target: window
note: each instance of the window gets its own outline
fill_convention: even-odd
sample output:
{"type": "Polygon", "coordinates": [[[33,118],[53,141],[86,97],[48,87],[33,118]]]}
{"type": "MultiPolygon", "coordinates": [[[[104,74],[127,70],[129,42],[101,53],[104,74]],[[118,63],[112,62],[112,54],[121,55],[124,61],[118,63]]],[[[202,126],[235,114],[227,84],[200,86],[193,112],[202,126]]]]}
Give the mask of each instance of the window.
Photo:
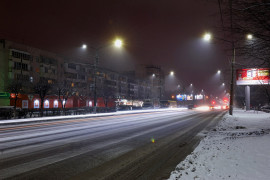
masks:
{"type": "Polygon", "coordinates": [[[55,100],[54,103],[54,108],[58,108],[58,100],[55,100]]]}
{"type": "Polygon", "coordinates": [[[18,74],[16,74],[15,77],[17,80],[25,81],[29,81],[29,79],[30,79],[28,75],[18,74]]]}
{"type": "Polygon", "coordinates": [[[28,64],[18,62],[14,62],[14,69],[18,70],[22,70],[21,69],[25,71],[28,71],[28,64]]]}
{"type": "Polygon", "coordinates": [[[31,56],[28,54],[15,51],[12,51],[12,57],[20,59],[29,60],[31,60],[31,56]]]}
{"type": "Polygon", "coordinates": [[[39,100],[36,99],[34,102],[34,108],[39,108],[39,100]]]}
{"type": "Polygon", "coordinates": [[[78,75],[78,79],[83,80],[85,80],[85,75],[78,75]]]}
{"type": "Polygon", "coordinates": [[[49,108],[49,103],[50,105],[49,100],[45,100],[44,103],[44,108],[49,108]]]}
{"type": "Polygon", "coordinates": [[[72,63],[69,63],[68,66],[68,68],[73,69],[77,70],[76,69],[76,65],[72,63]]]}

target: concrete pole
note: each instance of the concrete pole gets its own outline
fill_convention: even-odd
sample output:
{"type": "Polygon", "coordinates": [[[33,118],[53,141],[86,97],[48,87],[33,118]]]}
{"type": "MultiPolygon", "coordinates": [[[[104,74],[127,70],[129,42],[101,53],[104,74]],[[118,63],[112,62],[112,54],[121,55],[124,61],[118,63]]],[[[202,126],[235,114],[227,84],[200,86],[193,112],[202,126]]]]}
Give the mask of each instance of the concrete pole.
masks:
{"type": "Polygon", "coordinates": [[[245,86],[245,99],[246,109],[247,111],[250,110],[250,86],[245,86]]]}

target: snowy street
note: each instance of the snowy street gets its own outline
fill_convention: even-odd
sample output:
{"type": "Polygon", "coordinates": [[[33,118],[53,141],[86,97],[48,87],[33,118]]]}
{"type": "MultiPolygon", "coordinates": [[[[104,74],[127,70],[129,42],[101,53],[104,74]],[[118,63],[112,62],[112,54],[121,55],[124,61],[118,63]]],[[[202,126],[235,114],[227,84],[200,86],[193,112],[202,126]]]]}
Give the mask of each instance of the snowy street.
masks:
{"type": "Polygon", "coordinates": [[[67,178],[82,179],[90,177],[94,179],[112,178],[117,179],[133,179],[144,178],[153,179],[162,177],[167,179],[175,166],[189,154],[200,140],[198,133],[205,129],[212,129],[222,118],[225,112],[223,111],[214,111],[202,112],[193,110],[173,109],[166,109],[168,110],[148,112],[148,111],[135,114],[116,114],[112,116],[97,116],[64,120],[36,121],[23,124],[8,124],[0,126],[0,179],[11,178],[17,177],[21,179],[63,179],[67,178]]]}
{"type": "Polygon", "coordinates": [[[172,173],[169,179],[172,180],[176,179],[193,180],[193,179],[200,180],[215,180],[222,179],[245,180],[267,180],[270,176],[270,158],[269,154],[270,146],[270,114],[262,112],[258,112],[250,111],[246,112],[242,110],[235,110],[234,115],[232,116],[226,115],[216,128],[212,129],[209,133],[202,133],[206,136],[200,143],[198,147],[180,163],[172,173]]]}

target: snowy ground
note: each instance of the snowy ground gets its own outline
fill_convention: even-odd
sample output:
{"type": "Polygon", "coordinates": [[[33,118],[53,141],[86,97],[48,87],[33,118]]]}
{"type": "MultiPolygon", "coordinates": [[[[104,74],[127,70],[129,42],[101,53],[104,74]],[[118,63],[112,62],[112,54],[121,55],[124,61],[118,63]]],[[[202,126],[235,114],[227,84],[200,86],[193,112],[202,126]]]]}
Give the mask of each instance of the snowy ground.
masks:
{"type": "Polygon", "coordinates": [[[170,180],[178,179],[191,180],[216,180],[220,179],[245,180],[269,180],[270,178],[270,114],[259,112],[258,113],[253,111],[246,112],[242,110],[235,110],[233,116],[226,115],[224,119],[220,122],[218,126],[206,134],[202,133],[205,137],[200,143],[198,147],[183,161],[177,165],[176,169],[171,173],[170,180]]]}

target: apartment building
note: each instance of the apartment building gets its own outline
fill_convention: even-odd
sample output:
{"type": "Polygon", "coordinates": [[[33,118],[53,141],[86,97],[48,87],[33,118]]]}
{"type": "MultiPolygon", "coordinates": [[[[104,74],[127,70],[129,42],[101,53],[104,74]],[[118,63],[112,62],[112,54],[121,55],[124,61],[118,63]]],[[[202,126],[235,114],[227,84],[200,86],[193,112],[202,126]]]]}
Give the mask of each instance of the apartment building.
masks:
{"type": "Polygon", "coordinates": [[[0,94],[3,95],[5,94],[7,96],[0,96],[0,105],[2,106],[10,104],[9,95],[6,91],[6,89],[9,83],[19,81],[23,83],[25,93],[30,92],[31,83],[35,83],[41,80],[46,81],[51,85],[63,76],[63,58],[55,54],[25,45],[20,44],[10,41],[2,39],[4,40],[0,40],[0,94]]]}
{"type": "MultiPolygon", "coordinates": [[[[98,99],[98,104],[102,104],[103,99],[137,99],[141,100],[153,98],[153,88],[157,89],[153,85],[153,81],[147,77],[138,77],[136,72],[128,73],[121,73],[108,69],[98,67],[95,73],[93,64],[81,63],[75,58],[65,58],[56,54],[36,48],[2,39],[0,43],[0,106],[6,106],[10,105],[11,95],[6,91],[9,83],[18,81],[23,82],[24,96],[21,96],[18,104],[21,108],[23,100],[32,105],[27,107],[34,107],[35,102],[38,103],[37,97],[31,90],[31,85],[40,81],[47,82],[53,86],[58,83],[64,83],[73,89],[73,96],[84,97],[85,102],[75,103],[76,104],[82,104],[79,106],[87,106],[91,103],[94,95],[95,79],[96,77],[96,91],[98,99]]],[[[56,104],[57,98],[56,94],[50,91],[50,94],[55,99],[46,101],[52,101],[52,104],[56,104]]],[[[73,103],[69,103],[71,108],[73,103]]],[[[52,107],[47,105],[46,105],[46,107],[52,107]]]]}

